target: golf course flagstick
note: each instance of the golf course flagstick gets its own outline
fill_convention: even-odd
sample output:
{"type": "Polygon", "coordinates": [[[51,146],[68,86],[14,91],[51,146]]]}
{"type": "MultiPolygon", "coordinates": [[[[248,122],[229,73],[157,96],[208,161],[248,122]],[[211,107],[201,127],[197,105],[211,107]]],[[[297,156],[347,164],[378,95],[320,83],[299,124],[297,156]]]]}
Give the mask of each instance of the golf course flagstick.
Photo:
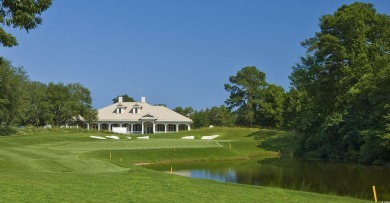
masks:
{"type": "Polygon", "coordinates": [[[374,198],[375,202],[378,202],[377,199],[376,189],[374,185],[372,186],[373,190],[374,198]]]}

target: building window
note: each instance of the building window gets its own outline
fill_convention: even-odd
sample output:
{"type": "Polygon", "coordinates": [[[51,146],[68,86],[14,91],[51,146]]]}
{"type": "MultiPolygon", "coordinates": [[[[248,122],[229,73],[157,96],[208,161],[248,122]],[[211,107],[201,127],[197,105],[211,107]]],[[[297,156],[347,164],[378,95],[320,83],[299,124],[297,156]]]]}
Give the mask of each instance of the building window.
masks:
{"type": "Polygon", "coordinates": [[[164,131],[164,125],[158,125],[158,131],[164,131]]]}
{"type": "Polygon", "coordinates": [[[142,131],[142,125],[140,124],[135,124],[134,127],[134,131],[142,131]]]}

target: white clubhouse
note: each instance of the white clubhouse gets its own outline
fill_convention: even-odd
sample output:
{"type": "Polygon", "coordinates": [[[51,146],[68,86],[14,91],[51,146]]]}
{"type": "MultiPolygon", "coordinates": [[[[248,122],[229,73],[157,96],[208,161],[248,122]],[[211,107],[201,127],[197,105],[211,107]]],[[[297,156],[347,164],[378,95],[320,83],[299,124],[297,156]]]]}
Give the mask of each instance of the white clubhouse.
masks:
{"type": "Polygon", "coordinates": [[[190,125],[192,120],[164,106],[157,106],[146,103],[146,97],[141,97],[141,102],[123,102],[123,97],[118,97],[118,102],[98,110],[98,120],[93,123],[93,129],[102,130],[114,131],[119,129],[122,133],[135,134],[148,134],[161,133],[176,132],[180,130],[191,130],[190,125]]]}

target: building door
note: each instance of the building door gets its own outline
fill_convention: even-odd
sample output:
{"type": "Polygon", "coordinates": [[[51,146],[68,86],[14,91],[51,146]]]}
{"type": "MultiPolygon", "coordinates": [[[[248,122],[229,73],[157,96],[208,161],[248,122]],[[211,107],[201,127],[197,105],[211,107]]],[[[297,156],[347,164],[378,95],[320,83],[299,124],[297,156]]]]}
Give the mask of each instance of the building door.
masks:
{"type": "Polygon", "coordinates": [[[147,127],[147,132],[145,133],[149,134],[153,134],[154,133],[153,130],[153,126],[149,125],[147,127]]]}

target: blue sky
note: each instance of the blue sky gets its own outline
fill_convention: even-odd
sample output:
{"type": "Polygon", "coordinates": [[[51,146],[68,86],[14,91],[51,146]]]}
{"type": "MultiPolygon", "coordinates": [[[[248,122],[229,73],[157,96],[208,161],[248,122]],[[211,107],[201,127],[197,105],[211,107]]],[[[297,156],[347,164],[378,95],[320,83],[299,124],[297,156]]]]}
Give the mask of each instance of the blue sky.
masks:
{"type": "MultiPolygon", "coordinates": [[[[10,60],[14,66],[23,66],[32,81],[51,82],[80,83],[91,91],[94,108],[100,108],[112,103],[111,99],[120,94],[127,94],[139,102],[141,96],[145,96],[149,104],[165,104],[171,108],[179,106],[185,107],[190,106],[197,110],[222,105],[229,95],[224,89],[224,84],[228,82],[228,78],[245,66],[254,66],[267,74],[267,82],[277,84],[288,90],[291,68],[306,52],[299,44],[305,39],[313,36],[318,30],[319,18],[325,14],[331,14],[343,4],[349,4],[355,1],[339,0],[274,0],[270,1],[260,0],[121,0],[110,1],[101,0],[54,0],[53,6],[43,14],[43,24],[28,34],[24,30],[7,29],[17,37],[20,46],[10,48],[0,47],[0,54],[10,60]]],[[[390,0],[367,0],[362,2],[373,3],[378,12],[390,14],[390,0]]]]}

